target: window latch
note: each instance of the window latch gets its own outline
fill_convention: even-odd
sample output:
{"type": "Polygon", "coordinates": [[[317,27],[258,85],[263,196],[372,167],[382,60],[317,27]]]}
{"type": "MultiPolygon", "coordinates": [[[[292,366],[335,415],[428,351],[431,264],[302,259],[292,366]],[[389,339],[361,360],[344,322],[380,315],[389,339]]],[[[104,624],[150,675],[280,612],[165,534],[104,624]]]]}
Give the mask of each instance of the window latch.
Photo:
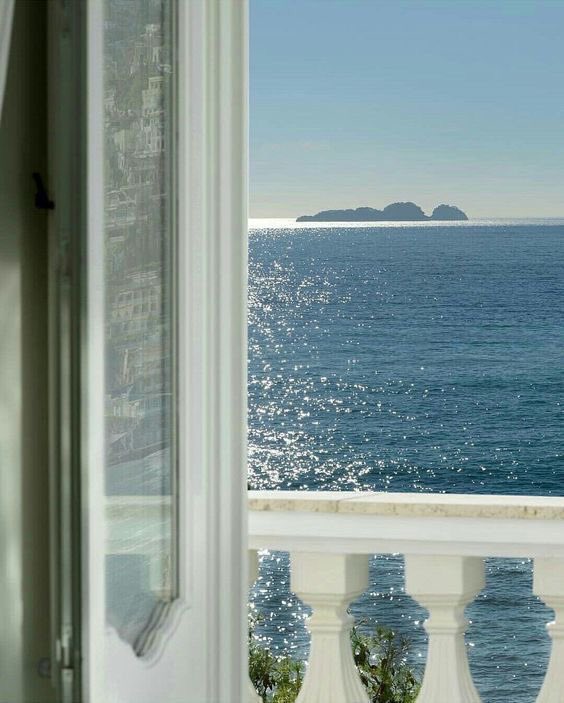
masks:
{"type": "Polygon", "coordinates": [[[53,210],[55,207],[55,203],[49,197],[46,190],[41,176],[38,172],[34,172],[32,176],[36,185],[35,204],[35,208],[43,210],[53,210]]]}

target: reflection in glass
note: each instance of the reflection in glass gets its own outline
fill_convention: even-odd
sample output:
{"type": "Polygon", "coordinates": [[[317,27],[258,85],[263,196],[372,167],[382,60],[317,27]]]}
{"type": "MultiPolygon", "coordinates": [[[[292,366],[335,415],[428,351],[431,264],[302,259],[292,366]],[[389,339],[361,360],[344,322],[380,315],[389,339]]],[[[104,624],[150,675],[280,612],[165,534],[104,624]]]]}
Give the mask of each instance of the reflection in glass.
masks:
{"type": "Polygon", "coordinates": [[[106,567],[106,620],[139,656],[149,648],[156,632],[176,594],[175,512],[174,313],[173,238],[174,228],[173,139],[172,99],[174,74],[172,0],[105,0],[104,36],[105,295],[105,425],[106,435],[105,482],[107,499],[108,541],[106,567]]]}

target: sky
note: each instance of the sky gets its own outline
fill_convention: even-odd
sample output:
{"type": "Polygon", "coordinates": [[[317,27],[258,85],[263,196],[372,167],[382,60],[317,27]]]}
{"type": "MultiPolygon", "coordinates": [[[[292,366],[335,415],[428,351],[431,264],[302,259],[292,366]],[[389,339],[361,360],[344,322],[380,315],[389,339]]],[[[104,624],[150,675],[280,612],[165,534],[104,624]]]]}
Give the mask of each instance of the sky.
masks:
{"type": "Polygon", "coordinates": [[[250,158],[251,162],[250,217],[294,217],[325,209],[367,206],[382,208],[390,202],[412,200],[429,213],[440,202],[459,206],[471,217],[564,217],[564,0],[250,0],[250,158]]]}

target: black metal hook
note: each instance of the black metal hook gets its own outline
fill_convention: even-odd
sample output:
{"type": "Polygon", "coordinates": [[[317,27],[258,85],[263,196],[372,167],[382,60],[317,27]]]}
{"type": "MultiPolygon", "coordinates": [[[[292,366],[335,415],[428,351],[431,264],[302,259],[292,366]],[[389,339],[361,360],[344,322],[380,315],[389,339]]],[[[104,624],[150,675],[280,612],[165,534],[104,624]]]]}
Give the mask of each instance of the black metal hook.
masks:
{"type": "Polygon", "coordinates": [[[32,175],[36,185],[35,204],[35,208],[40,209],[52,210],[56,207],[54,201],[50,200],[44,185],[40,174],[35,171],[32,175]]]}

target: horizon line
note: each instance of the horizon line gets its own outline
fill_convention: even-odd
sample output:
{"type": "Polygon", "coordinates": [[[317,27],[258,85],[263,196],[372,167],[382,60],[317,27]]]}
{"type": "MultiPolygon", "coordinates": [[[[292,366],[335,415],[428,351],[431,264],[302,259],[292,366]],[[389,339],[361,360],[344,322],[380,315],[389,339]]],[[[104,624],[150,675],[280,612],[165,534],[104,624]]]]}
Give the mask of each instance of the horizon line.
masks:
{"type": "MultiPolygon", "coordinates": [[[[420,224],[426,222],[432,223],[433,222],[460,222],[460,223],[473,221],[490,220],[564,220],[564,214],[560,215],[531,215],[527,216],[495,215],[485,215],[474,217],[468,216],[468,220],[404,220],[372,221],[368,220],[364,222],[370,224],[378,224],[384,222],[399,222],[420,224]]],[[[265,216],[249,215],[247,220],[291,220],[295,221],[302,215],[285,215],[265,216]]],[[[349,221],[337,220],[335,224],[346,224],[363,223],[362,221],[349,221]]],[[[314,221],[312,222],[301,222],[297,224],[321,224],[325,221],[314,221]]]]}

